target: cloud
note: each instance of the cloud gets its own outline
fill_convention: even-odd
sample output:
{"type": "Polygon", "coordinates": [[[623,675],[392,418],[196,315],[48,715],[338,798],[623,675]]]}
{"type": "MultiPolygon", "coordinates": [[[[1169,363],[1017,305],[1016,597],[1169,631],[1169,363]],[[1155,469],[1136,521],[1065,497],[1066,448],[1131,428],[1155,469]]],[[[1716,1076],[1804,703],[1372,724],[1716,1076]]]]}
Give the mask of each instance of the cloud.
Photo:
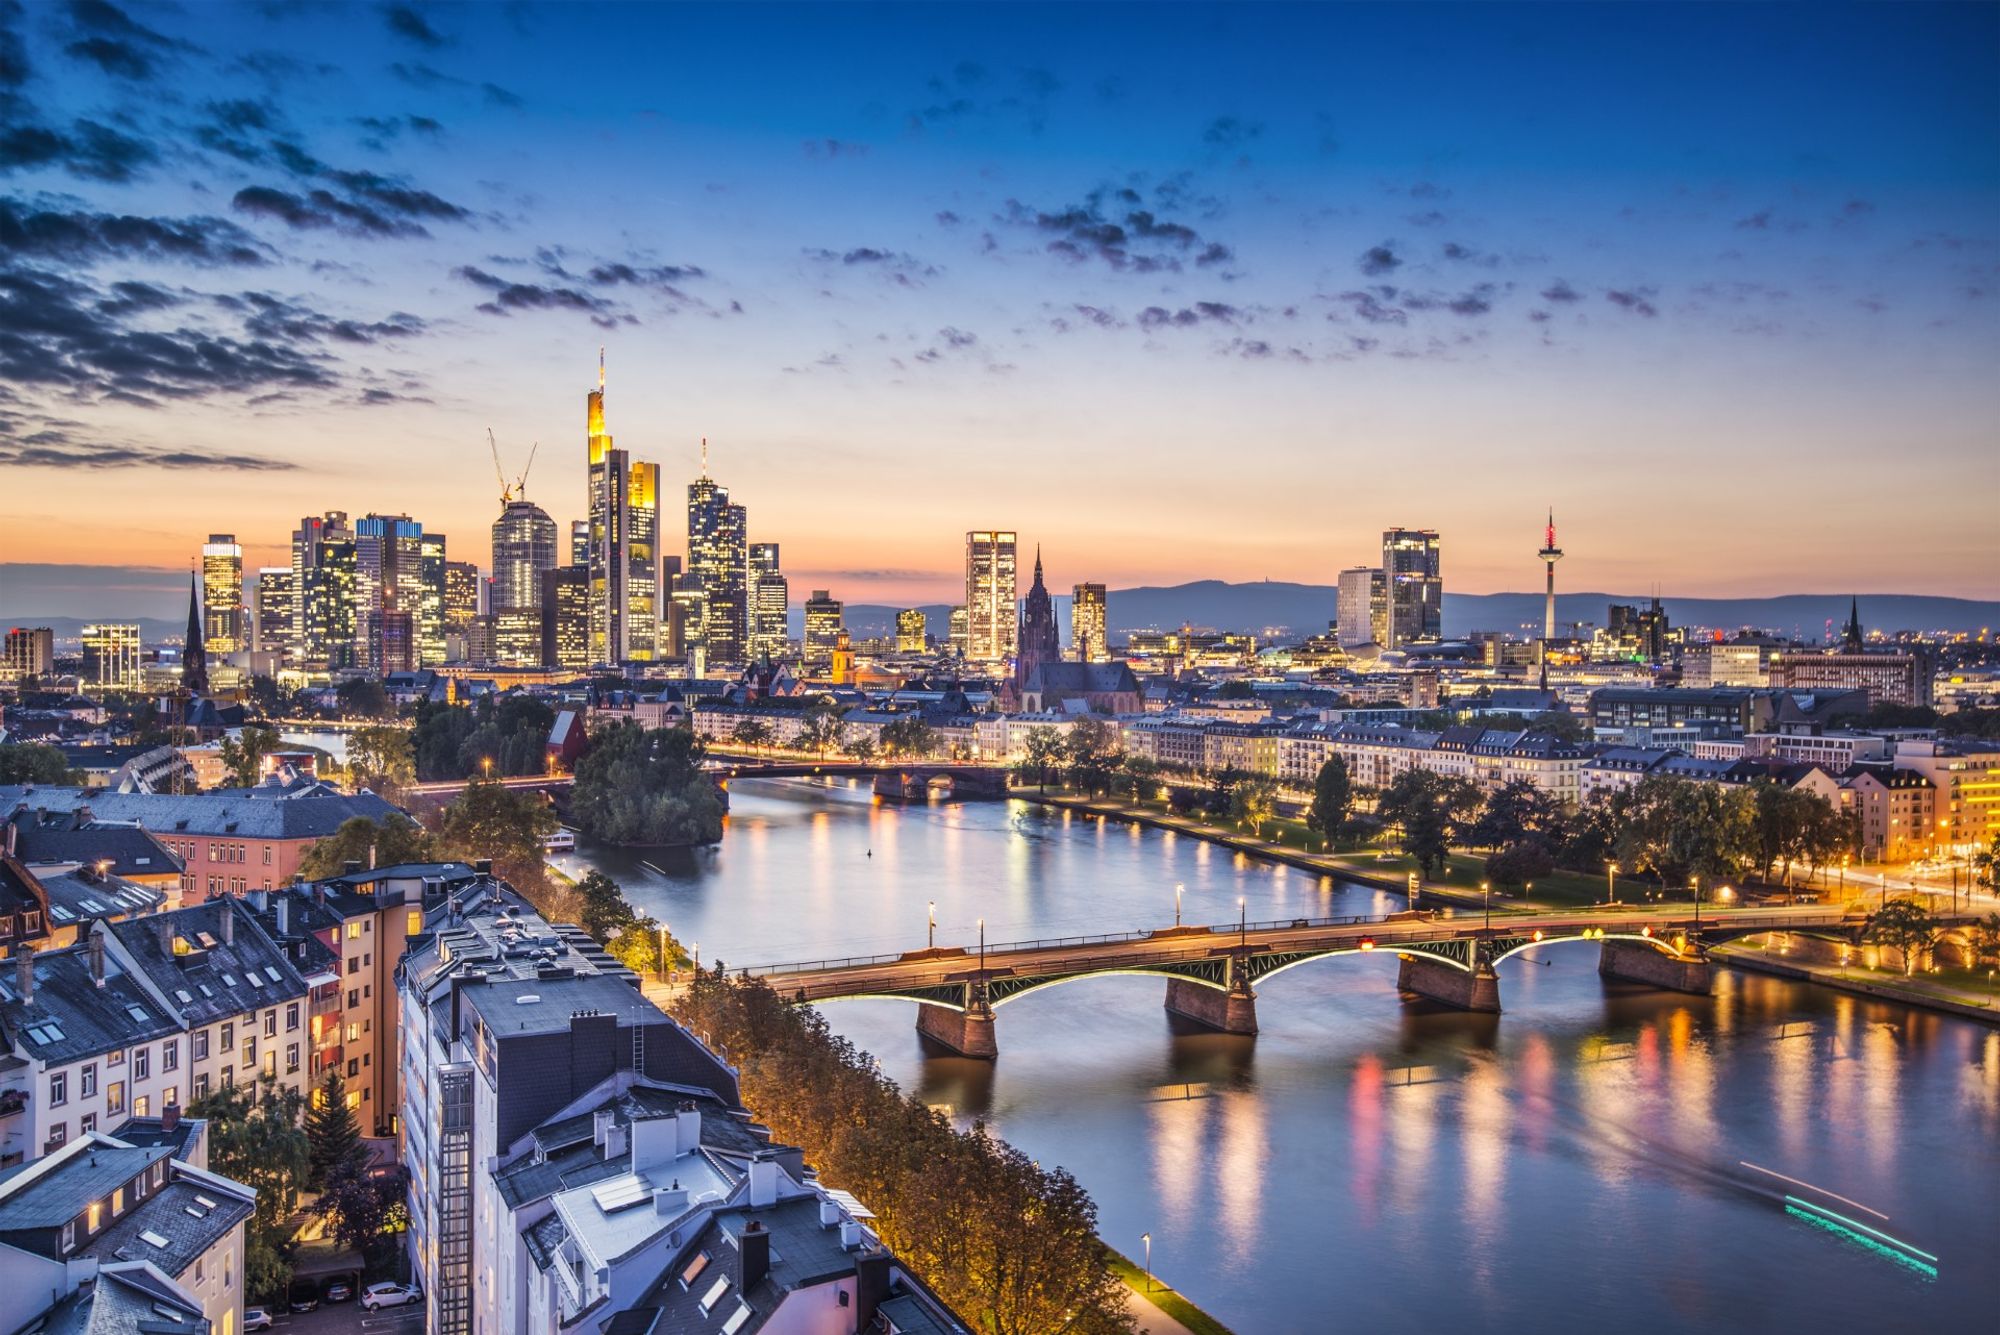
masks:
{"type": "Polygon", "coordinates": [[[1197,202],[1190,198],[1185,178],[1173,178],[1154,187],[1150,201],[1134,186],[1100,185],[1080,203],[1055,210],[1040,210],[1010,198],[999,220],[1046,236],[1045,251],[1076,263],[1099,260],[1116,270],[1144,273],[1181,271],[1186,261],[1205,269],[1230,262],[1235,255],[1229,246],[1204,237],[1193,227],[1162,215],[1197,202]]]}
{"type": "Polygon", "coordinates": [[[1401,266],[1403,261],[1392,249],[1393,243],[1384,243],[1370,248],[1362,253],[1357,264],[1363,273],[1370,276],[1378,276],[1389,273],[1401,266]]]}
{"type": "Polygon", "coordinates": [[[214,217],[156,218],[51,208],[32,209],[15,200],[0,198],[0,255],[84,264],[112,258],[169,260],[204,266],[262,265],[273,252],[235,223],[214,217]]]}
{"type": "Polygon", "coordinates": [[[865,156],[870,150],[869,144],[825,137],[802,141],[801,150],[808,158],[835,158],[865,156]]]}
{"type": "Polygon", "coordinates": [[[307,307],[299,300],[282,298],[268,292],[248,291],[237,294],[222,294],[213,298],[217,306],[244,316],[244,331],[260,338],[287,340],[294,343],[316,343],[330,341],[359,346],[373,345],[383,341],[414,337],[427,332],[428,323],[414,314],[397,311],[376,322],[334,317],[307,307]]]}
{"type": "Polygon", "coordinates": [[[1408,322],[1408,312],[1401,307],[1391,304],[1396,292],[1394,288],[1382,287],[1372,291],[1358,290],[1340,293],[1336,300],[1346,304],[1350,314],[1370,324],[1392,324],[1403,325],[1408,322]]]}
{"type": "Polygon", "coordinates": [[[1768,210],[1762,210],[1738,220],[1735,224],[1735,228],[1747,230],[1766,230],[1770,227],[1773,214],[1768,210]]]}
{"type": "Polygon", "coordinates": [[[1557,279],[1550,288],[1542,290],[1541,295],[1544,300],[1555,303],[1575,303],[1583,300],[1582,295],[1565,280],[1557,279]]]}
{"type": "Polygon", "coordinates": [[[999,79],[983,65],[969,60],[959,62],[949,75],[931,77],[927,82],[925,103],[905,113],[904,124],[913,131],[942,127],[969,120],[1022,118],[1029,132],[1039,134],[1045,127],[1050,103],[1064,86],[1054,74],[1037,66],[1016,70],[1010,79],[999,79]]]}
{"type": "Polygon", "coordinates": [[[816,263],[876,271],[897,286],[920,287],[922,279],[937,276],[937,268],[908,253],[869,246],[862,246],[839,250],[821,247],[803,249],[802,255],[816,263]]]}
{"type": "Polygon", "coordinates": [[[1202,135],[1202,142],[1211,148],[1227,151],[1241,150],[1263,135],[1266,126],[1261,122],[1244,120],[1230,114],[1213,119],[1204,129],[1202,135]]]}
{"type": "Polygon", "coordinates": [[[1136,318],[1138,325],[1143,329],[1188,328],[1207,322],[1234,325],[1245,317],[1245,312],[1234,306],[1217,302],[1203,301],[1174,311],[1160,306],[1149,306],[1140,311],[1136,318]]]}
{"type": "Polygon", "coordinates": [[[127,468],[234,471],[294,471],[300,467],[294,462],[256,455],[170,450],[67,439],[14,443],[0,430],[0,465],[85,470],[127,468]]]}
{"type": "Polygon", "coordinates": [[[429,232],[421,220],[464,222],[472,218],[469,211],[428,191],[373,173],[329,168],[282,141],[275,147],[292,150],[292,162],[304,174],[341,186],[347,197],[322,187],[298,194],[266,186],[250,186],[238,191],[231,204],[239,211],[275,219],[299,230],[336,229],[355,235],[382,237],[428,236],[429,232]]]}
{"type": "Polygon", "coordinates": [[[140,83],[152,79],[157,71],[157,57],[196,50],[190,44],[168,37],[137,22],[107,0],[71,0],[67,7],[73,39],[63,48],[72,58],[94,64],[108,75],[140,83]]]}
{"type": "Polygon", "coordinates": [[[382,14],[387,27],[391,33],[427,49],[436,50],[449,44],[449,39],[437,32],[421,14],[407,4],[387,4],[382,7],[382,14]]]}
{"type": "Polygon", "coordinates": [[[364,146],[380,151],[385,150],[388,144],[407,132],[434,137],[443,133],[443,125],[434,118],[413,114],[385,117],[371,116],[355,118],[355,123],[367,132],[360,141],[364,146]]]}
{"type": "Polygon", "coordinates": [[[490,105],[520,109],[524,104],[524,99],[505,88],[490,82],[474,82],[446,74],[423,62],[399,62],[389,65],[390,72],[405,82],[422,89],[452,88],[478,91],[490,105]]]}
{"type": "MultiPolygon", "coordinates": [[[[114,183],[128,182],[143,168],[158,161],[158,152],[152,146],[99,123],[83,119],[76,120],[69,134],[23,118],[0,131],[0,173],[58,164],[78,178],[114,183]]],[[[0,110],[17,99],[0,96],[0,110]]]]}
{"type": "Polygon", "coordinates": [[[1653,288],[1639,288],[1632,290],[1607,290],[1605,295],[1608,301],[1634,314],[1649,318],[1657,316],[1658,312],[1651,299],[1656,294],[1653,288]]]}
{"type": "Polygon", "coordinates": [[[492,294],[476,308],[481,312],[494,315],[506,315],[518,310],[568,310],[588,314],[600,326],[609,327],[622,321],[631,322],[614,303],[573,288],[510,281],[473,266],[462,266],[453,270],[454,276],[492,294]]]}

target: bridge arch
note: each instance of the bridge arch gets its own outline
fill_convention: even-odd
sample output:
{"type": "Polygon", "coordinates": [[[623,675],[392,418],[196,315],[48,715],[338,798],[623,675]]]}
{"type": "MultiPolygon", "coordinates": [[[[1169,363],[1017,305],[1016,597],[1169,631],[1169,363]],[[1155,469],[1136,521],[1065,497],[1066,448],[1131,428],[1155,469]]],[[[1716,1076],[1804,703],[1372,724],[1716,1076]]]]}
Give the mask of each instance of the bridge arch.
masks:
{"type": "MultiPolygon", "coordinates": [[[[990,991],[999,993],[991,999],[991,1006],[996,1009],[1028,995],[1061,985],[1112,976],[1156,977],[1188,983],[1225,993],[1230,990],[1227,981],[1218,981],[1196,973],[1135,967],[1129,968],[1103,969],[1034,979],[1017,988],[1002,990],[990,984],[990,991]]],[[[994,984],[1006,983],[1006,979],[995,979],[994,984]]]]}
{"type": "Polygon", "coordinates": [[[1291,969],[1338,956],[1367,955],[1393,959],[1405,955],[1417,956],[1438,962],[1467,973],[1476,972],[1476,966],[1456,957],[1456,952],[1426,950],[1415,946],[1390,944],[1385,946],[1375,946],[1365,949],[1359,946],[1343,947],[1301,954],[1255,974],[1255,981],[1260,984],[1291,969]]]}
{"type": "Polygon", "coordinates": [[[1570,934],[1518,940],[1493,957],[1491,963],[1495,965],[1515,955],[1531,949],[1547,946],[1572,943],[1599,944],[1609,940],[1628,941],[1649,946],[1670,957],[1681,958],[1685,952],[1676,949],[1671,941],[1661,937],[1639,933],[1599,932],[1591,935],[1570,934]]]}

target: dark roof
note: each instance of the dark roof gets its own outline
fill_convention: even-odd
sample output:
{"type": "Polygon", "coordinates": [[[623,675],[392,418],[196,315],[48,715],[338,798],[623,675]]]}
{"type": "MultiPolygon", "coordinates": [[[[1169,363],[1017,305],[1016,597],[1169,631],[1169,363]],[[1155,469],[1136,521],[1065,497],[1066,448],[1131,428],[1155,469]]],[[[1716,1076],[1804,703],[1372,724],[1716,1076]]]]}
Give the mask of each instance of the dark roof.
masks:
{"type": "Polygon", "coordinates": [[[72,862],[93,864],[109,860],[111,873],[120,876],[178,874],[183,868],[183,862],[150,833],[135,825],[106,823],[93,821],[80,828],[46,826],[33,819],[32,813],[23,813],[14,820],[17,830],[16,855],[26,863],[72,862]]]}
{"type": "Polygon", "coordinates": [[[203,1123],[201,1119],[182,1117],[171,1131],[166,1129],[162,1117],[131,1117],[109,1133],[113,1138],[134,1146],[167,1148],[175,1159],[182,1159],[188,1143],[203,1123]]]}
{"type": "MultiPolygon", "coordinates": [[[[98,1144],[91,1148],[74,1152],[61,1162],[14,1190],[0,1192],[0,1234],[57,1227],[83,1214],[90,1202],[107,1197],[113,1189],[127,1183],[169,1153],[159,1147],[120,1147],[98,1144]]],[[[3,1188],[21,1173],[14,1173],[0,1183],[3,1188]]]]}
{"type": "Polygon", "coordinates": [[[704,1148],[745,1156],[773,1147],[765,1135],[708,1091],[635,1084],[588,1110],[542,1124],[531,1133],[537,1152],[494,1173],[496,1182],[509,1208],[519,1208],[523,1203],[629,1171],[630,1153],[607,1161],[593,1140],[596,1110],[611,1109],[616,1125],[628,1125],[632,1120],[672,1114],[692,1100],[700,1110],[700,1143],[704,1148]]]}
{"type": "Polygon", "coordinates": [[[12,785],[0,787],[0,809],[12,810],[17,803],[52,810],[69,810],[86,805],[99,820],[131,822],[157,834],[235,835],[246,838],[281,839],[317,839],[333,834],[345,820],[361,815],[378,821],[401,810],[369,792],[347,796],[319,786],[293,796],[254,788],[185,795],[89,791],[78,788],[12,785]]]}
{"type": "Polygon", "coordinates": [[[17,965],[0,966],[0,1025],[25,1055],[51,1067],[180,1032],[179,1022],[163,1012],[136,980],[125,973],[107,950],[104,986],[98,988],[92,977],[86,943],[59,950],[42,952],[33,956],[33,999],[23,1002],[17,989],[17,965]]]}
{"type": "Polygon", "coordinates": [[[77,870],[60,872],[31,867],[27,870],[39,881],[48,897],[51,928],[73,926],[91,919],[123,917],[150,912],[162,902],[163,896],[158,890],[117,877],[100,877],[93,871],[77,870]]]}
{"type": "Polygon", "coordinates": [[[1139,693],[1140,687],[1129,666],[1122,662],[1106,663],[1042,662],[1032,666],[1023,683],[1023,691],[1045,694],[1088,694],[1139,693]]]}
{"type": "Polygon", "coordinates": [[[236,1017],[261,1006],[302,996],[308,991],[299,972],[256,922],[254,915],[231,895],[186,908],[110,925],[110,929],[156,986],[174,1001],[190,1028],[236,1017]],[[178,954],[160,939],[169,932],[186,945],[185,953],[178,954]],[[223,915],[232,916],[232,940],[224,941],[223,915]]]}
{"type": "Polygon", "coordinates": [[[254,1202],[169,1169],[174,1174],[160,1190],[105,1227],[87,1246],[79,1247],[77,1254],[107,1259],[151,1261],[170,1276],[179,1276],[201,1255],[254,1213],[254,1202]],[[165,1246],[157,1245],[141,1236],[144,1232],[165,1240],[165,1246]]]}

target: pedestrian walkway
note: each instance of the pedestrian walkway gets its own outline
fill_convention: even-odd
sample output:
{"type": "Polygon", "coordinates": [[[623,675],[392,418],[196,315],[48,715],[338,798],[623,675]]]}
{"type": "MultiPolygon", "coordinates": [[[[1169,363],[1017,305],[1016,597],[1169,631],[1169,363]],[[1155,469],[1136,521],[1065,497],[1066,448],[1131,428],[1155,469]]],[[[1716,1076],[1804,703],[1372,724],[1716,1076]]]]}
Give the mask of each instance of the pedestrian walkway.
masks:
{"type": "Polygon", "coordinates": [[[1141,1335],[1195,1335],[1188,1327],[1166,1313],[1140,1293],[1126,1285],[1124,1289],[1127,1301],[1127,1307],[1141,1335]]]}

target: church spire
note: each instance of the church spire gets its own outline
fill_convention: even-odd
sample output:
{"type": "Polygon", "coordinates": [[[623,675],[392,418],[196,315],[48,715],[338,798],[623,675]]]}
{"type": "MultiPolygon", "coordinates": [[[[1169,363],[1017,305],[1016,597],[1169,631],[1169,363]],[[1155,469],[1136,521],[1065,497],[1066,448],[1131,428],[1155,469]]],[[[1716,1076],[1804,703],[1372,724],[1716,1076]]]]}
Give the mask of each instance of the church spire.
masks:
{"type": "Polygon", "coordinates": [[[1844,648],[1853,651],[1860,651],[1865,645],[1865,638],[1858,611],[1858,596],[1851,595],[1850,617],[1843,634],[1844,648]]]}
{"type": "Polygon", "coordinates": [[[201,622],[199,577],[191,570],[187,627],[184,641],[182,685],[190,695],[205,695],[209,689],[205,644],[201,622]]]}

